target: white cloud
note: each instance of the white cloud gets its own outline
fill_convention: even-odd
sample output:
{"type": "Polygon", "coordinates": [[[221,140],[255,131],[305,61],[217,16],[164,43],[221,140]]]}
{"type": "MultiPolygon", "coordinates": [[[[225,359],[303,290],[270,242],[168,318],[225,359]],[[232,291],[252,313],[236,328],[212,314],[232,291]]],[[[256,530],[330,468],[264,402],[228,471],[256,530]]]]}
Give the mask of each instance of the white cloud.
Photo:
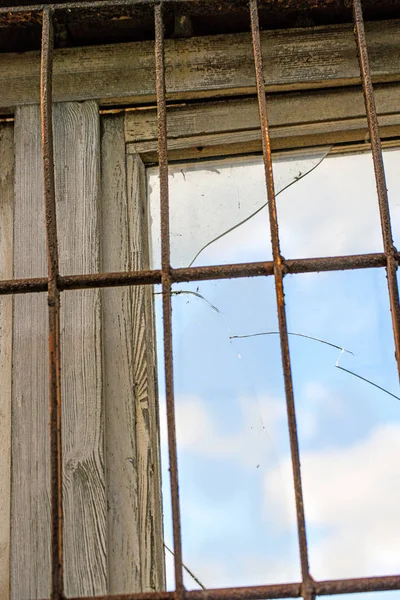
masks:
{"type": "Polygon", "coordinates": [[[311,380],[302,385],[296,396],[297,420],[302,441],[309,441],[317,439],[321,432],[321,419],[331,418],[333,420],[346,417],[346,409],[340,396],[334,394],[325,386],[316,381],[311,380]]]}
{"type": "MultiPolygon", "coordinates": [[[[205,457],[220,458],[236,458],[242,466],[254,468],[259,462],[277,451],[277,446],[283,435],[281,425],[286,426],[286,410],[285,401],[267,397],[240,397],[241,425],[240,429],[232,433],[221,432],[218,428],[218,423],[210,405],[197,396],[178,396],[176,400],[176,419],[178,448],[182,452],[191,452],[205,457]]],[[[162,425],[161,432],[161,440],[166,443],[166,428],[162,425]]]]}
{"type": "MultiPolygon", "coordinates": [[[[286,258],[334,255],[383,251],[378,205],[372,160],[369,153],[355,155],[329,156],[316,169],[278,196],[277,202],[282,252],[286,258]]],[[[203,246],[247,217],[265,203],[266,199],[263,162],[260,158],[249,162],[225,161],[222,166],[214,164],[186,168],[184,177],[180,166],[170,175],[171,197],[171,249],[173,266],[186,266],[203,246]]],[[[268,216],[268,210],[264,210],[254,218],[208,248],[196,264],[208,264],[248,260],[268,260],[271,256],[268,216]]],[[[324,156],[325,150],[315,154],[275,160],[274,165],[275,188],[279,191],[301,173],[307,172],[324,156]]],[[[389,188],[392,197],[391,208],[392,224],[396,235],[400,230],[400,205],[395,202],[395,184],[397,175],[398,151],[385,151],[385,163],[389,188]]],[[[152,174],[150,180],[153,225],[152,232],[156,255],[159,256],[159,210],[157,204],[159,193],[158,175],[152,174]]]]}
{"type": "MultiPolygon", "coordinates": [[[[378,426],[362,441],[347,447],[304,453],[301,458],[307,523],[311,540],[311,566],[313,577],[320,578],[369,576],[397,572],[400,564],[400,513],[399,509],[400,493],[400,425],[389,424],[378,426]]],[[[265,478],[265,488],[266,502],[273,505],[274,513],[280,520],[282,527],[291,525],[296,521],[292,503],[283,510],[283,499],[280,494],[281,486],[277,485],[283,472],[285,477],[291,477],[291,462],[287,458],[279,467],[269,472],[265,478]]]]}

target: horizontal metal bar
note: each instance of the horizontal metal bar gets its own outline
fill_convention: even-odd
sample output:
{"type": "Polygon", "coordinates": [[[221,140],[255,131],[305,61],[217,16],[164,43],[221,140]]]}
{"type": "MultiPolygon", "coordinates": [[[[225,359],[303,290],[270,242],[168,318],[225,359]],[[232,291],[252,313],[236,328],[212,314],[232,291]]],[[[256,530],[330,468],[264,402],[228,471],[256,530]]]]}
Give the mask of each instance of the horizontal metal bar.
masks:
{"type": "Polygon", "coordinates": [[[0,295],[18,294],[31,293],[43,292],[47,292],[48,288],[48,280],[45,276],[40,278],[29,278],[25,279],[5,280],[0,281],[0,295]]]}
{"type": "Polygon", "coordinates": [[[171,276],[173,283],[177,283],[194,281],[237,278],[272,275],[273,273],[273,262],[257,262],[255,263],[249,263],[225,265],[197,267],[190,267],[186,268],[172,269],[171,276]]]}
{"type": "MultiPolygon", "coordinates": [[[[254,600],[288,598],[300,597],[302,592],[300,583],[287,583],[262,586],[254,586],[235,588],[221,588],[217,589],[184,591],[186,600],[254,600]]],[[[314,591],[316,595],[335,595],[364,592],[391,591],[400,590],[400,575],[393,576],[371,577],[352,579],[329,580],[313,582],[314,591]]],[[[78,596],[69,600],[173,600],[175,592],[151,592],[145,593],[97,596],[82,598],[78,596]]]]}
{"type": "Polygon", "coordinates": [[[400,575],[392,575],[394,576],[370,577],[353,579],[335,580],[331,580],[316,582],[314,587],[316,595],[335,595],[351,593],[389,591],[400,590],[400,575]]]}
{"type": "MultiPolygon", "coordinates": [[[[293,274],[374,268],[386,266],[386,257],[384,253],[371,253],[373,254],[352,255],[331,257],[283,260],[283,269],[285,274],[293,274]]],[[[116,287],[134,285],[149,285],[161,283],[161,270],[148,270],[146,271],[58,276],[58,288],[63,291],[78,289],[116,287]]],[[[260,262],[171,269],[171,282],[176,283],[195,281],[266,276],[273,276],[273,261],[260,262]]],[[[47,292],[47,278],[37,278],[6,280],[0,281],[0,295],[47,292]]],[[[400,261],[400,253],[397,253],[397,260],[400,261]]]]}
{"type": "MultiPolygon", "coordinates": [[[[51,8],[52,11],[66,11],[84,9],[96,9],[118,7],[129,7],[139,5],[152,7],[156,4],[157,0],[84,0],[80,1],[60,3],[37,4],[26,6],[20,6],[0,7],[0,14],[9,13],[18,13],[41,12],[46,8],[51,8]]],[[[201,0],[163,0],[164,4],[194,3],[201,0]]],[[[215,0],[210,0],[210,7],[214,1],[215,0]]],[[[245,5],[245,0],[243,0],[243,5],[245,5]]]]}
{"type": "Polygon", "coordinates": [[[161,270],[149,270],[147,271],[126,272],[112,273],[106,273],[83,275],[78,275],[60,276],[58,284],[61,290],[67,290],[91,288],[97,288],[116,287],[132,285],[161,284],[161,270]]]}

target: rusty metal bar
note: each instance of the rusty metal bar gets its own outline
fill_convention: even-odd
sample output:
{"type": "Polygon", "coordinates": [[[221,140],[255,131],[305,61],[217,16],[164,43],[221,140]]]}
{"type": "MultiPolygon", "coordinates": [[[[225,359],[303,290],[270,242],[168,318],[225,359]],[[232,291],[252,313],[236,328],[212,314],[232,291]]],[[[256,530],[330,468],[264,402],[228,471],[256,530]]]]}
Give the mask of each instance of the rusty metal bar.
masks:
{"type": "Polygon", "coordinates": [[[298,534],[302,580],[302,593],[304,600],[312,600],[315,596],[313,590],[313,582],[309,570],[309,566],[301,473],[296,417],[288,335],[283,283],[284,267],[280,249],[278,221],[273,174],[273,167],[270,140],[262,54],[257,0],[250,0],[250,16],[255,68],[257,93],[261,128],[266,187],[267,192],[270,227],[274,267],[274,272],[280,341],[286,400],[295,495],[298,534]]]}
{"type": "MultiPolygon", "coordinates": [[[[53,12],[56,11],[67,11],[85,9],[97,9],[113,7],[129,7],[139,5],[150,7],[154,7],[157,1],[158,0],[83,0],[71,2],[44,4],[35,4],[24,6],[18,6],[0,7],[0,14],[9,13],[11,14],[22,13],[41,12],[47,8],[51,8],[53,12]]],[[[164,4],[194,4],[200,0],[162,0],[164,4]]],[[[245,6],[247,0],[242,0],[243,7],[245,6]]],[[[209,3],[212,4],[213,0],[209,3]]]]}
{"type": "Polygon", "coordinates": [[[63,560],[62,537],[63,518],[62,509],[62,468],[61,445],[61,405],[60,382],[60,294],[57,281],[59,271],[58,256],[54,164],[53,147],[52,106],[52,76],[54,39],[51,9],[46,8],[43,12],[40,78],[40,104],[41,114],[44,194],[47,244],[48,276],[49,343],[49,394],[50,428],[51,512],[51,600],[59,600],[63,599],[63,560]]]}
{"type": "Polygon", "coordinates": [[[274,261],[175,269],[170,268],[168,172],[165,85],[164,43],[162,5],[176,0],[97,0],[42,6],[0,8],[0,13],[43,12],[40,95],[41,107],[48,266],[48,278],[23,279],[0,282],[0,294],[48,292],[49,316],[50,432],[51,457],[52,600],[63,599],[62,546],[62,507],[60,357],[60,291],[64,290],[132,285],[163,284],[164,351],[174,543],[176,591],[98,596],[87,600],[183,600],[183,596],[198,600],[258,600],[270,598],[303,597],[310,600],[315,596],[400,589],[400,576],[313,582],[309,570],[297,432],[283,287],[283,276],[287,273],[299,273],[380,267],[386,266],[397,358],[400,372],[400,322],[399,297],[396,272],[399,255],[393,243],[383,163],[360,0],[353,0],[354,20],[366,108],[371,139],[385,253],[351,256],[286,260],[280,254],[277,213],[276,208],[259,28],[257,0],[250,0],[250,13],[266,180],[274,261]],[[275,277],[279,325],[290,437],[302,574],[302,583],[288,583],[277,585],[185,591],[183,585],[178,470],[174,399],[171,304],[171,287],[174,282],[194,281],[271,275],[275,277]],[[155,6],[155,43],[161,214],[162,269],[139,272],[60,276],[58,265],[52,123],[52,67],[53,45],[52,13],[56,10],[69,10],[136,5],[155,6]]]}
{"type": "Polygon", "coordinates": [[[144,285],[161,284],[161,270],[143,270],[145,271],[94,274],[82,275],[59,276],[59,288],[62,290],[116,287],[134,285],[144,285]]]}
{"type": "Polygon", "coordinates": [[[169,201],[168,172],[167,141],[166,89],[165,78],[164,33],[163,12],[163,3],[156,3],[154,10],[155,28],[155,61],[157,108],[159,172],[160,180],[161,243],[161,270],[163,317],[164,349],[164,359],[166,394],[167,418],[169,462],[172,512],[175,581],[175,592],[177,600],[182,600],[184,596],[182,561],[182,546],[179,495],[178,465],[175,415],[173,368],[172,318],[170,250],[169,201]]]}
{"type": "MultiPolygon", "coordinates": [[[[386,267],[386,257],[384,253],[372,253],[374,254],[340,256],[317,258],[282,260],[284,274],[294,274],[318,272],[331,272],[341,270],[353,270],[386,267]]],[[[101,288],[140,285],[161,284],[161,270],[146,270],[144,271],[107,273],[58,276],[58,289],[61,291],[79,289],[101,288]]],[[[274,275],[274,265],[272,261],[260,262],[171,269],[170,274],[172,283],[209,280],[267,276],[274,275]]],[[[4,280],[0,281],[0,295],[47,292],[48,288],[48,278],[28,278],[26,279],[4,280]]],[[[399,253],[396,260],[400,260],[399,253]]]]}
{"type": "Polygon", "coordinates": [[[396,273],[397,273],[398,260],[397,251],[393,242],[390,214],[381,142],[370,67],[367,48],[362,10],[361,0],[353,0],[353,8],[354,30],[357,46],[364,98],[369,130],[379,206],[384,249],[387,259],[387,276],[390,306],[395,346],[395,351],[399,376],[400,378],[400,320],[399,291],[396,273]]]}
{"type": "Polygon", "coordinates": [[[31,293],[35,293],[46,292],[48,289],[48,278],[28,278],[26,279],[4,280],[0,281],[0,295],[20,294],[31,293]]]}
{"type": "MultiPolygon", "coordinates": [[[[284,583],[261,586],[253,586],[234,588],[225,588],[185,591],[186,600],[255,600],[287,598],[294,598],[302,596],[302,583],[284,583]]],[[[400,590],[400,575],[388,576],[319,581],[314,581],[314,590],[317,595],[337,595],[353,593],[388,591],[400,590]]],[[[103,596],[81,597],[72,598],[69,600],[173,600],[175,592],[151,592],[147,593],[138,593],[103,596]]]]}

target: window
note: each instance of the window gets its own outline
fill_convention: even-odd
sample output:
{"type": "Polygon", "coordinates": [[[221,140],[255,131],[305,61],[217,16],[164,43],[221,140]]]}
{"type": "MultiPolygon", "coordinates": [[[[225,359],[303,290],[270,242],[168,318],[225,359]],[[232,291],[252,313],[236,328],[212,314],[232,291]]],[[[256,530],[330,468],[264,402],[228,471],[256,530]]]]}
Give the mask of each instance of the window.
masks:
{"type": "MultiPolygon", "coordinates": [[[[273,281],[271,276],[181,283],[172,286],[175,400],[184,562],[206,588],[273,584],[300,579],[290,455],[273,281]]],[[[396,507],[397,483],[391,475],[396,459],[398,415],[398,381],[385,273],[381,268],[330,272],[289,274],[285,278],[285,296],[304,492],[310,571],[317,580],[388,575],[396,571],[399,524],[396,507]]],[[[369,153],[337,155],[324,150],[278,155],[273,162],[282,254],[297,259],[383,251],[374,177],[369,153]]],[[[271,244],[268,234],[268,208],[265,204],[263,161],[259,156],[170,165],[169,174],[171,241],[171,264],[184,269],[195,259],[193,267],[271,260],[271,244]]],[[[173,546],[169,507],[162,365],[162,338],[158,344],[163,459],[166,545],[173,546]]],[[[398,149],[384,151],[394,237],[398,231],[399,217],[396,199],[398,149]]],[[[157,167],[150,168],[154,261],[159,257],[159,184],[157,167]]],[[[161,326],[161,294],[155,296],[158,332],[161,326]]],[[[167,555],[167,582],[173,590],[171,559],[167,555]]],[[[186,571],[184,575],[187,589],[196,588],[196,583],[186,571]]]]}
{"type": "MultiPolygon", "coordinates": [[[[2,359],[3,447],[1,505],[3,596],[12,598],[75,597],[104,597],[108,594],[143,592],[148,600],[169,598],[164,586],[152,285],[161,285],[174,542],[176,596],[184,597],[175,430],[171,304],[180,296],[175,284],[254,277],[253,281],[277,289],[278,319],[275,328],[280,337],[294,479],[302,584],[286,581],[229,591],[221,589],[206,592],[210,600],[233,596],[237,598],[298,597],[400,588],[398,576],[314,582],[309,570],[289,345],[283,290],[284,274],[339,271],[375,269],[382,276],[386,267],[395,346],[400,345],[396,250],[391,237],[377,118],[387,153],[399,137],[398,86],[398,24],[387,6],[381,10],[392,20],[367,24],[369,67],[360,2],[354,0],[355,27],[368,114],[369,135],[351,24],[260,32],[256,0],[232,8],[232,20],[215,19],[224,34],[190,37],[190,10],[202,34],[210,7],[201,2],[164,3],[139,2],[106,2],[0,9],[0,13],[11,29],[28,23],[26,47],[19,40],[8,48],[19,50],[35,47],[38,32],[43,30],[42,53],[3,54],[1,106],[5,116],[1,139],[3,199],[0,228],[2,233],[2,359]],[[168,199],[168,162],[255,155],[264,150],[273,254],[257,261],[196,267],[170,262],[168,199]],[[333,148],[337,153],[372,146],[384,240],[382,247],[357,256],[352,250],[304,258],[302,247],[286,261],[280,253],[269,141],[275,152],[301,151],[313,162],[333,148]],[[149,222],[145,169],[157,163],[160,169],[161,268],[150,269],[149,222]],[[115,20],[124,43],[74,47],[69,38],[74,31],[76,46],[85,34],[85,25],[98,19],[113,32],[115,20]],[[141,40],[137,29],[122,34],[124,21],[138,19],[150,39],[155,8],[155,55],[153,40],[141,40]],[[46,425],[49,397],[52,410],[49,444],[46,425]],[[57,46],[53,66],[52,31],[55,26],[57,46]],[[373,103],[371,77],[374,81],[377,111],[373,103]],[[54,119],[54,173],[51,127],[54,119]],[[268,106],[271,124],[269,136],[266,112],[268,106]],[[241,32],[243,14],[246,18],[246,32],[241,32]],[[270,95],[265,103],[264,82],[270,95]],[[164,43],[163,24],[169,32],[164,43]]],[[[309,16],[322,23],[328,12],[310,10],[309,16]]],[[[96,30],[88,25],[88,44],[96,43],[96,30]]],[[[270,15],[264,6],[260,6],[262,24],[270,15]]]]}

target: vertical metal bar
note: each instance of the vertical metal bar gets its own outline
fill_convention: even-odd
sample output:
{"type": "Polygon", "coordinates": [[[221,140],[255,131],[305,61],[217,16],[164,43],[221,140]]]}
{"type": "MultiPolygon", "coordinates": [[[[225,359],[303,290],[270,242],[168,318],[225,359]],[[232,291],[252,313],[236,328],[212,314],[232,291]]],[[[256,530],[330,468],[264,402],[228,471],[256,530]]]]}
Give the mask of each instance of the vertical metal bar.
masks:
{"type": "Polygon", "coordinates": [[[280,249],[276,203],[271,150],[263,69],[257,0],[250,0],[250,15],[259,110],[262,138],[263,153],[270,224],[270,230],[273,254],[275,283],[280,340],[286,399],[295,495],[298,534],[303,585],[302,592],[304,599],[310,600],[314,598],[313,587],[313,581],[309,572],[309,566],[301,475],[299,449],[290,358],[283,284],[283,263],[280,249]]]}
{"type": "Polygon", "coordinates": [[[50,421],[51,483],[51,596],[52,600],[59,600],[63,598],[63,556],[62,533],[63,522],[62,501],[61,413],[60,374],[60,296],[58,286],[58,257],[54,167],[52,114],[52,86],[53,52],[54,39],[51,9],[44,9],[43,15],[40,81],[40,101],[41,115],[45,210],[47,245],[48,275],[49,342],[49,399],[50,421]]]}
{"type": "Polygon", "coordinates": [[[394,336],[396,359],[400,378],[400,323],[399,292],[396,274],[397,268],[397,252],[393,242],[390,214],[381,142],[370,68],[363,19],[361,0],[353,0],[353,8],[354,30],[357,46],[364,98],[369,130],[379,206],[384,249],[387,262],[387,277],[389,293],[390,306],[394,336]]]}
{"type": "Polygon", "coordinates": [[[164,32],[162,3],[156,3],[155,8],[155,57],[158,133],[158,147],[160,186],[161,234],[161,252],[163,311],[164,354],[168,432],[168,441],[173,525],[174,562],[176,593],[177,599],[181,599],[184,593],[182,565],[182,546],[179,495],[178,467],[174,400],[173,367],[172,321],[170,256],[169,199],[168,178],[166,101],[165,92],[164,32]]]}

